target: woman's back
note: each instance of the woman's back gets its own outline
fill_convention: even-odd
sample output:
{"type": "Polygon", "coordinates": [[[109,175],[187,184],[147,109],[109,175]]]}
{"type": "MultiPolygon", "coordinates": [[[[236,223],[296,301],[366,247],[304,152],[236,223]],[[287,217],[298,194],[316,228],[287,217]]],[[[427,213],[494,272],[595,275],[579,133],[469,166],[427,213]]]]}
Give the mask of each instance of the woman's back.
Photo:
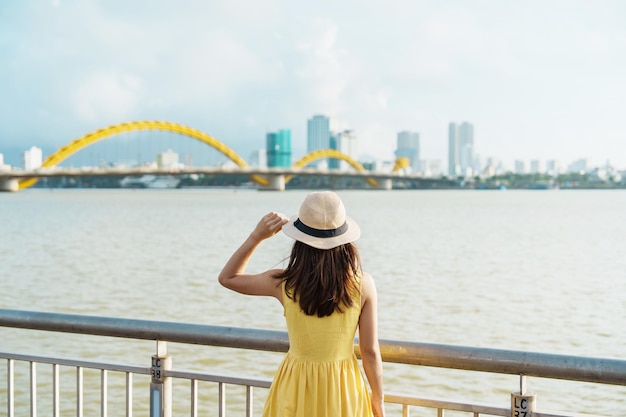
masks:
{"type": "Polygon", "coordinates": [[[354,351],[354,340],[360,313],[360,295],[353,297],[353,305],[349,307],[343,307],[342,312],[335,312],[329,316],[321,317],[314,315],[305,315],[298,303],[285,295],[283,297],[284,309],[290,343],[290,354],[299,359],[314,361],[331,361],[342,360],[352,356],[354,351]]]}
{"type": "Polygon", "coordinates": [[[362,377],[354,351],[354,338],[360,315],[360,296],[355,297],[353,305],[324,317],[304,313],[297,301],[292,300],[283,293],[283,301],[290,342],[290,348],[276,375],[265,405],[264,416],[312,417],[323,416],[345,416],[356,417],[372,415],[369,393],[362,377]]]}

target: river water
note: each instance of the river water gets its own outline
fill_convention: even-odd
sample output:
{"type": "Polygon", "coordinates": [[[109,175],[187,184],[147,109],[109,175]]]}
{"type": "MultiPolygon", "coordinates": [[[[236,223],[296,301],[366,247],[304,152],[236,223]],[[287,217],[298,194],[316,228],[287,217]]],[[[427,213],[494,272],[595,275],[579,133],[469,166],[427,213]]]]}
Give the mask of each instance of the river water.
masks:
{"type": "MultiPolygon", "coordinates": [[[[612,358],[626,359],[626,191],[600,191],[370,191],[339,191],[349,214],[361,225],[362,236],[358,243],[365,269],[375,277],[379,294],[379,338],[612,358]]],[[[295,214],[306,191],[266,192],[226,189],[131,190],[32,190],[0,195],[0,308],[183,322],[225,326],[285,330],[281,307],[276,300],[235,294],[219,286],[216,277],[226,260],[266,211],[295,214]]],[[[385,364],[385,383],[387,392],[509,405],[509,393],[518,389],[518,377],[385,364]]],[[[0,328],[0,350],[73,357],[80,356],[147,366],[153,343],[99,338],[97,342],[85,341],[85,337],[0,328]]],[[[538,408],[621,416],[626,388],[528,378],[529,389],[537,393],[538,408]]],[[[271,378],[283,354],[176,345],[169,348],[177,368],[271,378]]],[[[281,233],[261,246],[248,267],[260,271],[282,265],[290,250],[291,240],[281,233]]],[[[4,410],[6,385],[0,382],[0,410],[4,410]]],[[[176,388],[187,405],[188,387],[176,388]]],[[[38,379],[44,392],[50,384],[44,375],[38,379]]],[[[6,368],[0,367],[0,381],[6,381],[6,368]]],[[[47,397],[40,400],[40,409],[46,407],[47,397]]],[[[259,391],[257,401],[262,404],[264,392],[259,391]]]]}

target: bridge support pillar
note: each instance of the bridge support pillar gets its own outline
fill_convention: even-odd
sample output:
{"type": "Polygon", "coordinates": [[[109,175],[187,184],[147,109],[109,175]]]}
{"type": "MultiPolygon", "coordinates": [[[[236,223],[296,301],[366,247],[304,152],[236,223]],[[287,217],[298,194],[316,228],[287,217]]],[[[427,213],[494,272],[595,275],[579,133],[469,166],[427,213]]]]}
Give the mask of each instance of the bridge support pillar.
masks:
{"type": "Polygon", "coordinates": [[[0,179],[0,191],[5,192],[15,192],[19,190],[19,183],[18,179],[14,178],[2,178],[4,179],[0,179]]]}
{"type": "Polygon", "coordinates": [[[382,190],[392,190],[392,179],[390,178],[386,178],[388,179],[379,179],[378,182],[379,183],[378,188],[382,190]]]}
{"type": "Polygon", "coordinates": [[[258,190],[277,191],[285,191],[285,175],[276,174],[266,175],[270,185],[264,186],[260,186],[258,190]]]}

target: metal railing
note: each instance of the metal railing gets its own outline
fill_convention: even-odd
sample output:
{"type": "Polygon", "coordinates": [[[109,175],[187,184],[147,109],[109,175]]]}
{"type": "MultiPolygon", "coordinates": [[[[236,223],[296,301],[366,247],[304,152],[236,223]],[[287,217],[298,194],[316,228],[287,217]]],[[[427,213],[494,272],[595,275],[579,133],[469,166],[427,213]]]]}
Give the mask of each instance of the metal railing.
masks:
{"type": "MultiPolygon", "coordinates": [[[[126,416],[132,416],[133,386],[133,375],[142,375],[150,379],[150,416],[171,416],[171,379],[189,380],[190,385],[190,415],[194,417],[198,415],[198,381],[204,381],[218,384],[219,415],[224,417],[226,408],[225,385],[236,385],[246,387],[246,416],[253,416],[253,388],[269,388],[271,379],[245,378],[171,369],[171,359],[167,354],[167,342],[214,346],[275,352],[286,352],[290,346],[286,332],[179,323],[0,309],[0,327],[7,327],[156,341],[156,353],[152,357],[152,367],[147,367],[28,355],[21,353],[0,352],[0,357],[6,360],[7,417],[14,417],[15,410],[14,401],[15,384],[14,371],[15,362],[28,362],[30,367],[30,404],[31,416],[37,416],[37,397],[36,364],[52,364],[53,416],[59,416],[59,366],[76,368],[76,404],[77,416],[82,416],[83,400],[83,368],[100,370],[100,414],[107,417],[107,372],[119,372],[126,375],[126,416]]],[[[542,412],[535,409],[535,395],[526,391],[526,376],[626,386],[626,360],[595,358],[516,351],[408,342],[380,340],[383,362],[515,375],[519,376],[520,390],[511,393],[511,408],[504,408],[491,405],[389,394],[385,395],[385,403],[402,405],[402,415],[408,417],[411,407],[435,408],[438,416],[444,416],[445,411],[465,412],[476,417],[483,415],[521,417],[574,417],[582,414],[542,412]]],[[[359,355],[358,343],[354,350],[359,355]]]]}

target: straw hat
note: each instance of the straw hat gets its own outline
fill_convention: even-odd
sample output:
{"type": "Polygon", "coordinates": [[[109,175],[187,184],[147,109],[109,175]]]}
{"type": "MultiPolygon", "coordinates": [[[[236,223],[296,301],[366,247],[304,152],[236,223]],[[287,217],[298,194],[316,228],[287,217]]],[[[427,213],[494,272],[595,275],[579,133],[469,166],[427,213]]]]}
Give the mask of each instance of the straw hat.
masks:
{"type": "Polygon", "coordinates": [[[330,191],[322,191],[308,194],[301,205],[298,214],[293,216],[282,228],[283,232],[289,237],[313,247],[320,249],[331,249],[338,246],[355,241],[360,237],[360,228],[354,220],[346,216],[345,208],[337,193],[330,191]]]}

